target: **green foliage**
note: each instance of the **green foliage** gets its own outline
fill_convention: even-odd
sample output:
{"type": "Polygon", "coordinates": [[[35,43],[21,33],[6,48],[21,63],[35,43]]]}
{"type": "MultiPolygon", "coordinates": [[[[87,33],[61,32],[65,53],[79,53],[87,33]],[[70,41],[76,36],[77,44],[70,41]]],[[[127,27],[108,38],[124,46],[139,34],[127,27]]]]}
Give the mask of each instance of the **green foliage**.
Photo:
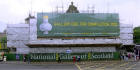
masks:
{"type": "Polygon", "coordinates": [[[0,37],[0,42],[3,43],[7,43],[7,37],[2,37],[1,39],[0,37]]]}
{"type": "Polygon", "coordinates": [[[0,43],[1,49],[2,49],[4,50],[0,50],[1,51],[7,51],[3,49],[7,49],[7,37],[3,37],[1,38],[0,39],[0,43]]]}
{"type": "Polygon", "coordinates": [[[140,44],[140,27],[135,27],[134,30],[134,43],[136,44],[140,44]]]}

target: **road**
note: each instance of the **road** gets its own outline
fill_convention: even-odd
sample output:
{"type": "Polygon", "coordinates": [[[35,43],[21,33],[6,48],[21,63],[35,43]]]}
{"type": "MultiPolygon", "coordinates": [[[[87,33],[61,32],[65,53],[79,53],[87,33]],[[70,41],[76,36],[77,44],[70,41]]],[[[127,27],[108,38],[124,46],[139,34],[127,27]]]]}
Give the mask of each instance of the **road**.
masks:
{"type": "Polygon", "coordinates": [[[140,61],[93,61],[89,62],[84,62],[74,63],[76,64],[72,63],[67,62],[69,63],[54,63],[56,62],[52,63],[34,63],[30,64],[24,63],[0,63],[0,70],[140,70],[140,61]]]}
{"type": "Polygon", "coordinates": [[[79,69],[80,70],[140,70],[140,62],[139,61],[135,62],[137,61],[100,61],[96,62],[90,62],[82,63],[78,63],[77,66],[79,69]]]}
{"type": "Polygon", "coordinates": [[[78,70],[78,68],[73,64],[45,64],[47,65],[43,64],[0,64],[0,70],[78,70]]]}

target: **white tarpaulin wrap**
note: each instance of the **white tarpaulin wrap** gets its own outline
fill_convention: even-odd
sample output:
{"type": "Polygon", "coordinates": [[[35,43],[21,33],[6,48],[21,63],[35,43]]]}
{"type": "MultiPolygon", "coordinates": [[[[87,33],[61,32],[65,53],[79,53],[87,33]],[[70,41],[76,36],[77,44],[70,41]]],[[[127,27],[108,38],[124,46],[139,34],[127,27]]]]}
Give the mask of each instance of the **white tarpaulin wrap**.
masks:
{"type": "Polygon", "coordinates": [[[20,35],[16,34],[14,35],[7,35],[7,40],[29,40],[29,35],[28,34],[22,35],[24,34],[18,34],[20,35]]]}
{"type": "Polygon", "coordinates": [[[133,28],[133,25],[131,24],[122,24],[121,22],[120,27],[121,28],[133,28]]]}
{"type": "Polygon", "coordinates": [[[22,28],[28,27],[29,29],[29,24],[9,24],[8,23],[7,28],[13,27],[11,28],[21,28],[24,27],[22,28]]]}
{"type": "Polygon", "coordinates": [[[27,42],[29,41],[7,41],[7,47],[20,47],[27,48],[27,46],[25,44],[29,43],[27,42]]]}
{"type": "Polygon", "coordinates": [[[25,27],[26,28],[16,28],[10,27],[12,28],[7,28],[7,34],[9,35],[13,35],[22,34],[20,35],[24,34],[22,35],[29,34],[29,28],[25,27]]]}
{"type": "Polygon", "coordinates": [[[30,27],[30,34],[37,34],[37,28],[35,27],[30,27]]]}
{"type": "Polygon", "coordinates": [[[47,39],[49,40],[45,39],[47,40],[40,40],[34,41],[30,41],[30,44],[111,44],[116,43],[114,44],[119,43],[117,44],[121,43],[121,40],[119,39],[81,39],[67,40],[55,39],[51,40],[47,39]]]}
{"type": "Polygon", "coordinates": [[[133,40],[122,40],[123,45],[133,45],[133,40]]]}
{"type": "Polygon", "coordinates": [[[129,24],[120,24],[120,38],[122,42],[123,45],[133,45],[133,25],[129,24]]]}
{"type": "Polygon", "coordinates": [[[36,19],[30,19],[30,29],[29,27],[30,31],[29,35],[31,42],[33,40],[37,40],[37,28],[36,23],[37,25],[36,19]]]}
{"type": "Polygon", "coordinates": [[[25,45],[28,43],[29,39],[29,24],[8,24],[7,29],[7,41],[8,39],[7,43],[7,47],[12,47],[17,48],[17,49],[16,53],[20,53],[18,54],[22,53],[20,54],[29,53],[29,48],[25,45]]]}
{"type": "Polygon", "coordinates": [[[30,40],[37,40],[37,35],[30,35],[30,40]]]}
{"type": "Polygon", "coordinates": [[[97,47],[72,47],[71,49],[68,47],[62,47],[56,48],[58,47],[54,48],[53,47],[39,48],[33,48],[29,49],[31,50],[31,53],[65,53],[66,51],[66,50],[70,49],[73,53],[82,52],[80,53],[87,52],[116,52],[116,51],[115,47],[111,46],[113,47],[106,47],[108,46],[104,47],[99,47],[101,46],[97,47]]]}
{"type": "Polygon", "coordinates": [[[35,20],[37,19],[30,19],[30,26],[36,26],[37,21],[35,20]]]}
{"type": "Polygon", "coordinates": [[[15,42],[17,41],[7,41],[7,47],[15,47],[15,42]]]}
{"type": "Polygon", "coordinates": [[[15,53],[22,54],[28,54],[30,49],[28,48],[17,48],[17,52],[15,53]]]}
{"type": "Polygon", "coordinates": [[[120,28],[120,33],[133,33],[133,28],[120,28]]]}
{"type": "Polygon", "coordinates": [[[129,40],[129,39],[133,40],[133,34],[120,34],[120,38],[123,39],[129,40]]]}

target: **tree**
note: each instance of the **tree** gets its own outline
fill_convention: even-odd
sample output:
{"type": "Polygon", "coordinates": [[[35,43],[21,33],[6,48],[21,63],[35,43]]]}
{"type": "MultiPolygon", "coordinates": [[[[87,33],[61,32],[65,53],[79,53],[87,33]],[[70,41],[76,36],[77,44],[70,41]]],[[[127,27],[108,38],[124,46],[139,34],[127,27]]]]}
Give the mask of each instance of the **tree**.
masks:
{"type": "Polygon", "coordinates": [[[134,30],[134,43],[136,44],[140,44],[140,27],[135,27],[134,30]]]}
{"type": "Polygon", "coordinates": [[[3,37],[1,38],[0,39],[0,47],[1,49],[6,48],[7,41],[7,37],[3,37]]]}

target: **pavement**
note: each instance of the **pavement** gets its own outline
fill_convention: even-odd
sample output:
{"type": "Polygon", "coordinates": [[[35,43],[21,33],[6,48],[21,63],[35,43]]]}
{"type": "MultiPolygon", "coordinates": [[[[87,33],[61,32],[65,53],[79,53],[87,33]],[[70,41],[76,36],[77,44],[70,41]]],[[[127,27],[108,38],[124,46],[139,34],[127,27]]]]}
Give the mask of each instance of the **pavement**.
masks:
{"type": "Polygon", "coordinates": [[[92,62],[82,63],[78,63],[77,66],[79,69],[80,70],[140,70],[140,61],[104,61],[100,62],[102,61],[96,62],[94,62],[90,61],[92,62]]]}
{"type": "Polygon", "coordinates": [[[75,63],[71,62],[64,62],[60,63],[54,62],[36,62],[28,64],[27,62],[15,61],[7,61],[5,62],[0,62],[0,70],[140,70],[140,61],[84,61],[75,63]]]}
{"type": "Polygon", "coordinates": [[[7,61],[9,62],[4,62],[0,63],[0,70],[79,70],[74,64],[70,64],[60,63],[61,64],[55,63],[57,64],[53,63],[43,63],[45,64],[41,63],[42,64],[38,63],[34,63],[30,64],[23,62],[17,63],[19,62],[7,61]]]}

